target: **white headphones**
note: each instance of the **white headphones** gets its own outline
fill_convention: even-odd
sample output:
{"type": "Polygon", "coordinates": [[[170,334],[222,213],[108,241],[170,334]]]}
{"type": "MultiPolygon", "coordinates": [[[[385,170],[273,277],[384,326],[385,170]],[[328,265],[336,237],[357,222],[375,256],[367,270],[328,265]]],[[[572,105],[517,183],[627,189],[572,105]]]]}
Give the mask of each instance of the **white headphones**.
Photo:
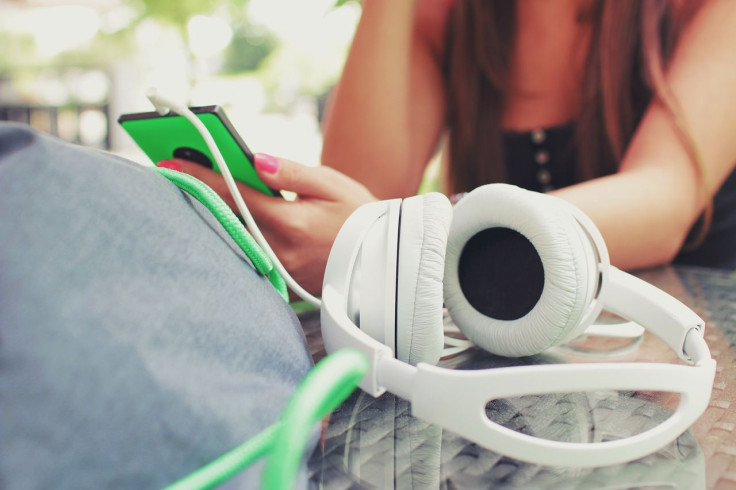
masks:
{"type": "Polygon", "coordinates": [[[490,184],[470,192],[454,209],[443,195],[434,193],[405,199],[370,203],[353,212],[335,239],[325,273],[321,310],[322,333],[328,353],[344,347],[353,347],[367,355],[372,368],[360,387],[375,398],[387,390],[411,402],[412,415],[445,428],[498,453],[537,464],[586,467],[616,464],[640,458],[661,448],[685,431],[708,406],[716,365],[703,338],[704,322],[692,310],[662,291],[609,265],[608,253],[598,229],[580,210],[560,199],[503,184],[490,184]],[[626,439],[585,444],[545,440],[513,431],[489,420],[484,409],[490,400],[533,394],[576,392],[599,390],[648,390],[680,393],[680,403],[674,415],[658,426],[626,439]],[[651,363],[604,363],[541,365],[468,371],[436,368],[443,347],[442,298],[456,324],[476,345],[501,356],[528,356],[577,337],[605,309],[640,324],[661,338],[688,366],[651,363]]]}

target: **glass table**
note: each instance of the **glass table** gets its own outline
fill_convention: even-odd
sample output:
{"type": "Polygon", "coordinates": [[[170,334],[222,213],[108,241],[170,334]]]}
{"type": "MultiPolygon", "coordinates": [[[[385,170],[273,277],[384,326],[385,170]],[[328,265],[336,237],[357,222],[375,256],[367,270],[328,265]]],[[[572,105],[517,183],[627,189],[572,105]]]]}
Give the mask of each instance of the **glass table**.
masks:
{"type": "MultiPolygon", "coordinates": [[[[630,463],[596,468],[548,467],[522,462],[480,447],[450,432],[411,416],[409,403],[389,393],[376,399],[358,390],[336,410],[325,424],[322,438],[308,462],[309,488],[341,489],[382,488],[551,488],[555,489],[614,488],[736,488],[736,410],[730,410],[736,399],[736,276],[724,272],[698,268],[666,267],[643,272],[637,275],[675,296],[696,311],[706,322],[706,339],[718,366],[709,408],[688,431],[656,453],[630,463]]],[[[540,437],[567,442],[589,442],[611,440],[634,435],[659,423],[670,415],[679,395],[656,392],[590,392],[527,396],[496,400],[487,405],[486,410],[490,419],[515,430],[540,437]]],[[[571,345],[555,348],[540,355],[519,359],[500,358],[474,348],[441,362],[441,366],[459,369],[473,369],[533,364],[613,361],[678,362],[674,353],[652,334],[647,333],[641,338],[634,340],[582,338],[571,345]]],[[[319,311],[299,314],[313,357],[317,360],[325,355],[319,327],[319,311]]]]}

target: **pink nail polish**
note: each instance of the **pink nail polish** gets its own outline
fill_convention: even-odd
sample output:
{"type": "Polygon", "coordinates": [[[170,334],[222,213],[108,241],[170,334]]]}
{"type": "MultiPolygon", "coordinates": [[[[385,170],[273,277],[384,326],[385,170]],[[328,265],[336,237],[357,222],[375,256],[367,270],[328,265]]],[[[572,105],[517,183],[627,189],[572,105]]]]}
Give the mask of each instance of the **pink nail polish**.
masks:
{"type": "Polygon", "coordinates": [[[170,160],[162,160],[157,163],[157,167],[167,168],[173,170],[181,172],[183,172],[183,170],[182,166],[175,162],[170,160]]]}
{"type": "Polygon", "coordinates": [[[261,170],[271,174],[275,174],[277,172],[279,165],[278,159],[270,155],[262,153],[257,153],[254,155],[255,163],[255,167],[259,170],[261,170]]]}

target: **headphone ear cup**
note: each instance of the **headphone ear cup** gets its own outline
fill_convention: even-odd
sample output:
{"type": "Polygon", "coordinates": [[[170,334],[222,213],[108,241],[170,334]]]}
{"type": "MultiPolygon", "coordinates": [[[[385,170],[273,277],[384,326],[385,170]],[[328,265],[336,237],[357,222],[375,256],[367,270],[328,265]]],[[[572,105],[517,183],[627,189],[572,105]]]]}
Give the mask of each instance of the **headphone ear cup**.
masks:
{"type": "MultiPolygon", "coordinates": [[[[397,254],[401,205],[401,200],[396,199],[377,203],[371,203],[371,206],[379,206],[385,210],[374,221],[362,223],[363,236],[357,251],[355,262],[351,271],[347,297],[347,316],[363,331],[371,337],[395,350],[396,332],[396,318],[397,254]]],[[[353,215],[347,219],[353,220],[353,215]]]]}
{"type": "Polygon", "coordinates": [[[453,320],[468,338],[477,345],[495,354],[516,357],[536,354],[562,341],[576,329],[593,295],[597,282],[597,264],[592,264],[585,247],[590,245],[581,228],[570,212],[558,199],[504,184],[491,184],[475,189],[456,205],[448,243],[444,282],[445,303],[453,320]]]}
{"type": "Polygon", "coordinates": [[[439,361],[444,344],[443,323],[442,319],[443,299],[442,279],[444,272],[444,261],[448,235],[452,216],[452,206],[444,195],[437,193],[431,193],[406,199],[402,202],[399,239],[396,314],[396,357],[400,360],[413,364],[420,362],[435,364],[439,361]]]}

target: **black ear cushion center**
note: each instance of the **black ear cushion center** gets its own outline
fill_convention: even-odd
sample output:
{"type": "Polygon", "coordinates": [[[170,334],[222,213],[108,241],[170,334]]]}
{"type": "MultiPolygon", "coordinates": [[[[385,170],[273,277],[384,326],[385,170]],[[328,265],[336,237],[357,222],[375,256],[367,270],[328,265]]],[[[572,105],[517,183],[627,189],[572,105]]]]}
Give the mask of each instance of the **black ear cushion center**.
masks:
{"type": "Polygon", "coordinates": [[[465,244],[459,259],[458,270],[460,287],[466,299],[477,311],[489,317],[500,320],[514,320],[522,317],[532,310],[540,298],[544,287],[544,272],[541,259],[533,244],[522,234],[508,228],[490,228],[477,233],[465,244]]]}

